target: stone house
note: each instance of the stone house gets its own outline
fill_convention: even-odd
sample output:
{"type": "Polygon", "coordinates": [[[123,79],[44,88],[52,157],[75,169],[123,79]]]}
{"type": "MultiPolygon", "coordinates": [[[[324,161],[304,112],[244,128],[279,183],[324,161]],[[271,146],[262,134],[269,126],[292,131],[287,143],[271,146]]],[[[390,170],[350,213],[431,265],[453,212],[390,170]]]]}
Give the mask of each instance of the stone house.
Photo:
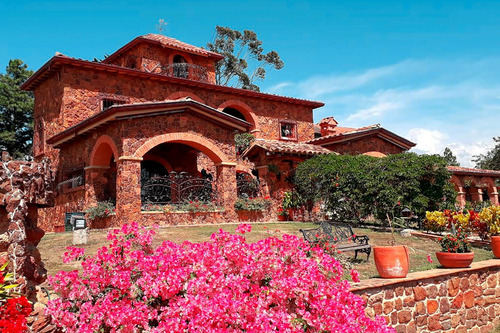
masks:
{"type": "Polygon", "coordinates": [[[116,212],[98,226],[113,226],[136,220],[145,226],[155,223],[169,224],[208,223],[245,220],[274,220],[284,191],[292,188],[289,177],[298,163],[316,154],[351,153],[381,156],[408,151],[413,143],[377,125],[356,129],[338,127],[332,116],[315,125],[312,112],[324,103],[234,88],[215,84],[215,65],[223,56],[162,35],[148,34],[134,39],[102,61],[89,61],[56,54],[22,85],[22,89],[33,91],[35,96],[33,149],[36,162],[49,157],[56,170],[57,193],[54,207],[40,209],[39,226],[46,230],[64,229],[67,213],[84,211],[102,201],[110,201],[116,204],[116,212]],[[246,196],[269,197],[273,202],[270,210],[248,215],[234,209],[236,198],[246,196]],[[250,133],[257,139],[241,154],[235,147],[235,133],[250,133]],[[187,203],[208,208],[189,212],[178,208],[187,203]]]}

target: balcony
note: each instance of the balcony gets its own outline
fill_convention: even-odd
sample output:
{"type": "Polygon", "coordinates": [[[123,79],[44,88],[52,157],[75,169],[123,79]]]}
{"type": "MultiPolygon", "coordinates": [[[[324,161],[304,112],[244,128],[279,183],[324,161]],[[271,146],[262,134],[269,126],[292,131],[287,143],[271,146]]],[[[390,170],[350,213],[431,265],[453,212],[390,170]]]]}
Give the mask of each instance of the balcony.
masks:
{"type": "Polygon", "coordinates": [[[206,83],[210,83],[208,79],[208,74],[206,68],[198,65],[185,63],[175,63],[162,68],[159,74],[168,75],[166,76],[188,79],[192,80],[206,83]]]}

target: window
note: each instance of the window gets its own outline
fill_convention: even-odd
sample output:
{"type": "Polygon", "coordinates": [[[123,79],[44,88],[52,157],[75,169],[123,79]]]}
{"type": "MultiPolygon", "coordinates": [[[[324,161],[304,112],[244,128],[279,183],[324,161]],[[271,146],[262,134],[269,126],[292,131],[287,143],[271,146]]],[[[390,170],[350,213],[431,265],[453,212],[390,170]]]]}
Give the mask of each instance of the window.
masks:
{"type": "Polygon", "coordinates": [[[296,125],[295,123],[291,122],[281,122],[280,125],[280,139],[287,140],[297,140],[296,125]]]}
{"type": "Polygon", "coordinates": [[[118,105],[125,104],[125,101],[121,100],[111,99],[104,98],[103,100],[102,98],[101,109],[103,111],[114,105],[118,105]]]}

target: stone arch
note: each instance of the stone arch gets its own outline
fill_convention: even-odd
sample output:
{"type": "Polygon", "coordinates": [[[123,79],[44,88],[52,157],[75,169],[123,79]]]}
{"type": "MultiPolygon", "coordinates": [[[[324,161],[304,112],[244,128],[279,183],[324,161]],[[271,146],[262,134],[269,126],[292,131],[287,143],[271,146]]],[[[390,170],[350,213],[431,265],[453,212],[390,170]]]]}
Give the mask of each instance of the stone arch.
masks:
{"type": "Polygon", "coordinates": [[[151,149],[163,143],[182,143],[197,149],[205,154],[216,164],[227,162],[229,161],[228,157],[214,144],[202,136],[190,133],[182,132],[177,133],[170,133],[156,136],[151,138],[140,147],[137,150],[134,154],[134,157],[142,157],[151,149]]]}
{"type": "Polygon", "coordinates": [[[118,153],[118,149],[117,149],[113,139],[107,135],[103,135],[99,137],[94,146],[92,151],[89,165],[94,166],[108,166],[112,155],[115,160],[119,157],[118,153]]]}
{"type": "Polygon", "coordinates": [[[482,188],[484,194],[485,191],[487,195],[488,196],[488,200],[494,204],[498,204],[498,194],[496,185],[494,179],[491,177],[482,177],[480,180],[480,184],[482,184],[487,185],[482,188]]]}
{"type": "Polygon", "coordinates": [[[459,191],[459,189],[463,186],[461,181],[460,178],[455,175],[452,175],[450,180],[453,185],[454,185],[455,189],[455,190],[459,191]]]}
{"type": "Polygon", "coordinates": [[[145,154],[143,158],[143,161],[153,161],[157,162],[163,166],[169,173],[173,171],[173,169],[169,162],[166,159],[156,155],[151,155],[145,154]]]}
{"type": "Polygon", "coordinates": [[[193,64],[193,61],[190,55],[186,53],[174,52],[172,52],[169,56],[168,61],[168,65],[173,64],[174,57],[179,56],[180,56],[185,59],[186,63],[191,64],[193,64]]]}
{"type": "Polygon", "coordinates": [[[245,103],[239,100],[231,99],[233,100],[228,100],[222,103],[217,109],[222,112],[225,108],[229,107],[233,108],[237,110],[245,117],[246,121],[253,125],[251,129],[255,129],[257,124],[255,113],[253,111],[251,107],[250,107],[245,103]]]}
{"type": "Polygon", "coordinates": [[[195,94],[191,92],[185,91],[179,91],[169,95],[166,99],[167,100],[176,100],[181,98],[188,97],[194,100],[203,104],[205,104],[204,100],[203,100],[198,96],[195,94]]]}

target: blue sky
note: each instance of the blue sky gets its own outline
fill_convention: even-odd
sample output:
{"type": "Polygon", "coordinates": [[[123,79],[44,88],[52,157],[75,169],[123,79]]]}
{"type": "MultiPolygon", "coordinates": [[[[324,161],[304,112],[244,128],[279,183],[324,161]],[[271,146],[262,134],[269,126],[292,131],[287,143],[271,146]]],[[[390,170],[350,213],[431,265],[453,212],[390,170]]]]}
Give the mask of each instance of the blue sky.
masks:
{"type": "Polygon", "coordinates": [[[499,1],[349,1],[140,1],[1,1],[0,41],[0,71],[4,71],[9,59],[19,58],[36,70],[58,51],[67,55],[86,59],[101,58],[137,36],[156,31],[155,26],[161,17],[168,22],[164,34],[198,46],[203,46],[213,38],[215,25],[254,30],[263,41],[265,50],[277,50],[286,65],[281,71],[269,72],[265,81],[260,84],[262,91],[323,101],[327,105],[315,112],[315,121],[332,114],[342,126],[355,127],[377,123],[417,143],[413,150],[420,153],[440,153],[447,146],[451,147],[463,166],[472,166],[470,156],[485,152],[493,146],[492,136],[500,136],[500,7],[499,1]]]}

